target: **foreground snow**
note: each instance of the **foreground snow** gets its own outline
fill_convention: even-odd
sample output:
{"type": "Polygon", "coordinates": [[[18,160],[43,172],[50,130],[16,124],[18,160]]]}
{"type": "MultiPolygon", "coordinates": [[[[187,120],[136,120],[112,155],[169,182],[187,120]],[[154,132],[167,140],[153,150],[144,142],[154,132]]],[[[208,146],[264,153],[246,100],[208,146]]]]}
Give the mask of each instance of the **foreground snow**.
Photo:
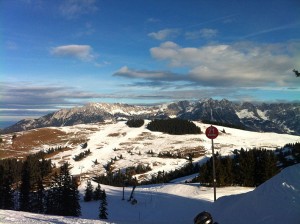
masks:
{"type": "MultiPolygon", "coordinates": [[[[97,221],[99,202],[81,202],[82,210],[82,219],[76,218],[41,215],[21,212],[0,210],[0,223],[20,223],[24,224],[39,223],[53,223],[57,224],[66,223],[115,223],[119,224],[140,223],[142,224],[159,223],[165,224],[170,223],[182,224],[193,223],[193,218],[201,211],[206,210],[212,213],[214,220],[222,224],[256,224],[265,223],[280,224],[284,223],[293,224],[300,224],[300,164],[287,168],[271,179],[252,191],[252,188],[233,187],[219,188],[217,191],[218,200],[214,203],[212,200],[213,196],[213,190],[209,188],[200,187],[196,184],[184,184],[182,179],[169,184],[159,185],[141,186],[136,189],[135,196],[138,202],[136,205],[132,205],[126,200],[129,196],[131,189],[126,188],[125,196],[125,200],[122,200],[122,188],[101,185],[106,190],[108,197],[108,204],[109,222],[97,221]]],[[[84,193],[84,186],[81,186],[80,191],[84,193]]]]}
{"type": "Polygon", "coordinates": [[[215,220],[222,224],[263,224],[268,223],[277,224],[281,224],[285,223],[290,224],[300,224],[300,163],[291,167],[286,168],[280,173],[255,189],[254,191],[239,195],[235,195],[223,197],[216,201],[210,210],[212,213],[215,220]]]}

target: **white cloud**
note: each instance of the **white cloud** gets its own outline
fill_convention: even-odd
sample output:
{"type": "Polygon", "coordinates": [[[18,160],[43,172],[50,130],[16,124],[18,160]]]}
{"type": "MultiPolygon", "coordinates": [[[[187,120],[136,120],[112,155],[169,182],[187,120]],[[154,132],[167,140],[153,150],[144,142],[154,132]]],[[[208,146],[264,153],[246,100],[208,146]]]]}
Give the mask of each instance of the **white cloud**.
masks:
{"type": "Polygon", "coordinates": [[[55,47],[51,49],[51,53],[56,56],[65,56],[78,58],[79,60],[86,61],[92,61],[94,60],[96,56],[94,55],[92,47],[88,45],[63,45],[65,46],[61,46],[55,47]]]}
{"type": "Polygon", "coordinates": [[[181,47],[175,43],[171,42],[165,42],[159,46],[150,49],[151,55],[158,60],[164,60],[168,62],[171,67],[184,67],[189,69],[186,79],[202,85],[213,86],[267,86],[271,85],[275,86],[294,85],[290,72],[296,63],[296,59],[289,51],[289,46],[284,47],[280,45],[261,45],[253,43],[238,43],[230,45],[228,44],[220,44],[204,46],[199,48],[190,47],[181,47]]]}
{"type": "Polygon", "coordinates": [[[161,30],[157,32],[153,32],[148,34],[148,36],[154,39],[159,40],[164,40],[168,38],[173,38],[179,35],[180,30],[178,29],[165,29],[161,30]]]}
{"type": "Polygon", "coordinates": [[[141,70],[137,70],[131,69],[126,66],[124,66],[120,69],[115,73],[114,72],[114,76],[118,76],[130,78],[135,78],[149,80],[169,81],[176,80],[180,80],[181,78],[181,76],[177,76],[176,74],[170,72],[162,71],[153,71],[141,70]]]}

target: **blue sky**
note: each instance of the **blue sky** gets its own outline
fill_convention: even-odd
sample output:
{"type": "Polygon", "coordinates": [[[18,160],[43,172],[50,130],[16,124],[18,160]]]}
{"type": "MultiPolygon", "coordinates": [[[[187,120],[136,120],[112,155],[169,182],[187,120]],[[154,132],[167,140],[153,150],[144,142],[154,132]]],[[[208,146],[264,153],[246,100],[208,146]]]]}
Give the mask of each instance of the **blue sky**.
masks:
{"type": "Polygon", "coordinates": [[[39,116],[58,109],[80,105],[90,102],[102,102],[148,104],[185,100],[196,100],[202,98],[227,99],[237,101],[273,102],[282,101],[300,101],[300,78],[296,78],[291,70],[300,68],[300,2],[296,0],[255,0],[251,1],[235,0],[231,1],[223,0],[127,0],[50,0],[1,0],[0,5],[0,51],[0,120],[18,120],[25,117],[39,116]]]}

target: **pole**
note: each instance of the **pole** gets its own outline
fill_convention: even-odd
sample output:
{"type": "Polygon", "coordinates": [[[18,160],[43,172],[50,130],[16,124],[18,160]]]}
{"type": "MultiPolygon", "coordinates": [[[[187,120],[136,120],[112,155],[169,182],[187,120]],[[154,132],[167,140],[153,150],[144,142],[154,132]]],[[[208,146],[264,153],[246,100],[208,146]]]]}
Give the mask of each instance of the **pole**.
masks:
{"type": "Polygon", "coordinates": [[[213,179],[214,195],[214,201],[216,201],[216,179],[215,164],[214,150],[214,146],[213,139],[211,140],[212,142],[212,154],[213,170],[213,179]]]}

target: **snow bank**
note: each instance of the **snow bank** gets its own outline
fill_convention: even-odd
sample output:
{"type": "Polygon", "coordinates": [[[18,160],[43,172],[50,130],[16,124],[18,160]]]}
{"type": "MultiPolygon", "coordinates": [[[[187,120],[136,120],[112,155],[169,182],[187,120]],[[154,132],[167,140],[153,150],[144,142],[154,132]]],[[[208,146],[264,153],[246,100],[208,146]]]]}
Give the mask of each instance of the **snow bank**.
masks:
{"type": "Polygon", "coordinates": [[[12,224],[10,223],[19,224],[71,224],[107,224],[111,222],[106,222],[98,220],[90,220],[78,218],[68,217],[54,216],[46,215],[21,212],[6,210],[0,210],[0,223],[3,224],[12,224]]]}
{"type": "Polygon", "coordinates": [[[241,195],[225,196],[220,198],[212,205],[211,210],[214,220],[222,224],[266,224],[264,223],[281,224],[285,223],[292,224],[300,224],[300,163],[291,167],[286,168],[280,173],[255,189],[255,190],[241,195]]]}

